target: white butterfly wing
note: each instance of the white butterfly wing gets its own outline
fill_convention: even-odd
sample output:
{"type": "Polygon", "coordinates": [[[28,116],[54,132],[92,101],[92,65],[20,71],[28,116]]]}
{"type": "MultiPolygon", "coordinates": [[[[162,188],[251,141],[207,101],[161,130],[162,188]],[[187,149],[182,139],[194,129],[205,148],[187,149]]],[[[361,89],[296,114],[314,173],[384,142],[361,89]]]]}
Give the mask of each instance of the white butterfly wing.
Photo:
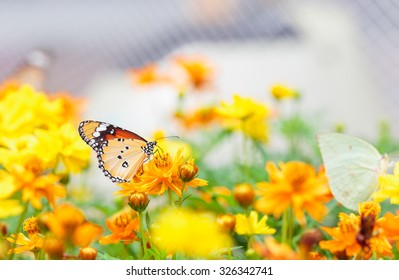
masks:
{"type": "Polygon", "coordinates": [[[370,144],[358,138],[338,133],[326,133],[318,135],[318,141],[327,176],[331,190],[336,200],[346,207],[353,210],[358,210],[358,202],[363,202],[369,200],[372,194],[378,189],[379,177],[384,171],[382,167],[382,162],[383,158],[379,152],[370,144]]]}

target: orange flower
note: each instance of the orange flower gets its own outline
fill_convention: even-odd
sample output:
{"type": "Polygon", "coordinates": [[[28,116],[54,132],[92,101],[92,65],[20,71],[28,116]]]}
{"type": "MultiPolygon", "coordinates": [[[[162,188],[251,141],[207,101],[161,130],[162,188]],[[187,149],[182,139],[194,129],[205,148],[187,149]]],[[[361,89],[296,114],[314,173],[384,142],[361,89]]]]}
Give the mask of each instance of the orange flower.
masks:
{"type": "MultiPolygon", "coordinates": [[[[120,194],[127,196],[134,192],[139,192],[154,195],[154,194],[161,195],[167,190],[170,189],[175,192],[178,196],[182,195],[183,182],[179,175],[179,168],[184,162],[184,158],[182,155],[182,151],[180,148],[174,158],[168,153],[160,154],[156,154],[151,162],[145,165],[143,174],[139,175],[138,174],[139,182],[133,182],[135,181],[118,185],[124,189],[115,193],[120,194]]],[[[185,188],[203,186],[207,185],[206,180],[195,178],[185,184],[185,188]]]]}
{"type": "Polygon", "coordinates": [[[131,70],[130,73],[131,78],[133,83],[139,85],[147,85],[166,81],[166,77],[164,77],[160,74],[156,65],[157,64],[149,64],[140,68],[131,70]]]}
{"type": "Polygon", "coordinates": [[[376,214],[379,213],[379,205],[376,203],[371,201],[359,204],[359,215],[340,213],[338,227],[334,228],[322,227],[322,229],[331,236],[334,240],[320,241],[319,245],[323,249],[329,250],[342,258],[355,257],[363,259],[369,259],[374,251],[378,257],[392,255],[392,248],[382,230],[376,214]]]}
{"type": "Polygon", "coordinates": [[[98,225],[87,221],[82,211],[74,206],[66,203],[64,203],[55,208],[53,212],[42,214],[41,220],[57,238],[71,242],[76,245],[82,247],[88,246],[92,242],[102,233],[102,228],[98,225]]]}
{"type": "Polygon", "coordinates": [[[391,213],[386,213],[384,216],[377,221],[378,226],[382,229],[386,237],[391,240],[399,240],[399,216],[395,215],[391,213]]]}
{"type": "Polygon", "coordinates": [[[301,224],[305,224],[305,218],[304,211],[308,212],[310,216],[319,221],[326,215],[328,208],[324,205],[332,198],[324,172],[317,174],[311,165],[301,162],[292,161],[287,163],[280,163],[278,168],[274,163],[270,162],[266,163],[266,169],[269,174],[270,182],[261,182],[257,184],[261,198],[255,202],[255,209],[266,214],[272,213],[278,218],[287,208],[292,207],[295,217],[301,224]]]}
{"type": "Polygon", "coordinates": [[[106,224],[108,228],[112,233],[109,235],[103,237],[99,239],[100,244],[104,244],[117,243],[121,241],[126,244],[133,242],[137,239],[136,234],[139,230],[140,226],[140,222],[136,212],[130,209],[125,209],[106,220],[106,224]]]}
{"type": "Polygon", "coordinates": [[[191,129],[201,127],[205,127],[211,124],[219,119],[218,115],[216,111],[215,107],[204,107],[193,111],[193,112],[183,114],[179,113],[176,114],[176,117],[180,122],[186,129],[191,129]]]}
{"type": "Polygon", "coordinates": [[[253,244],[253,247],[257,254],[260,256],[264,259],[273,260],[296,260],[300,258],[299,254],[291,249],[287,244],[277,242],[273,237],[268,236],[264,238],[264,243],[257,242],[253,244]]]}
{"type": "Polygon", "coordinates": [[[51,206],[55,207],[55,199],[64,197],[66,193],[65,188],[58,183],[61,177],[53,174],[43,174],[46,169],[46,163],[41,159],[34,155],[22,155],[15,158],[11,157],[8,164],[5,166],[6,170],[1,172],[0,186],[6,188],[12,187],[13,192],[22,191],[22,201],[29,201],[32,206],[37,209],[42,209],[42,198],[45,197],[49,202],[51,206]]]}
{"type": "Polygon", "coordinates": [[[187,76],[187,84],[193,88],[199,90],[203,89],[210,84],[213,79],[213,66],[204,57],[196,55],[192,55],[190,56],[179,56],[174,58],[175,62],[184,69],[187,76]]]}

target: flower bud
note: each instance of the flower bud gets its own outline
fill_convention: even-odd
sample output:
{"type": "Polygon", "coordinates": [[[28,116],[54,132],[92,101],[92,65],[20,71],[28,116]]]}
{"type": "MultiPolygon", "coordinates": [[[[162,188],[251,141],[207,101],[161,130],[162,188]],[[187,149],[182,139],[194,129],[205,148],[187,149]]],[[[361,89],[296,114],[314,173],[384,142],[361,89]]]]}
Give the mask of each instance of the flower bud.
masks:
{"type": "Polygon", "coordinates": [[[142,212],[146,209],[148,205],[150,200],[149,200],[147,195],[143,193],[133,193],[129,196],[128,201],[128,203],[130,207],[134,210],[138,212],[142,212]]]}
{"type": "Polygon", "coordinates": [[[243,183],[241,184],[237,184],[233,189],[233,194],[235,199],[242,207],[246,207],[250,206],[253,202],[255,198],[255,192],[251,185],[247,183],[243,183]]]}
{"type": "Polygon", "coordinates": [[[179,166],[178,171],[180,179],[184,182],[189,182],[194,179],[198,172],[198,166],[195,165],[193,159],[190,159],[185,163],[179,166]]]}
{"type": "Polygon", "coordinates": [[[322,238],[322,232],[318,229],[310,229],[305,232],[301,237],[299,243],[299,249],[303,259],[310,259],[310,255],[309,254],[313,248],[313,247],[317,245],[322,238]]]}
{"type": "Polygon", "coordinates": [[[222,214],[218,216],[216,221],[222,230],[229,233],[233,231],[235,227],[236,221],[236,219],[234,215],[230,214],[222,214]]]}
{"type": "Polygon", "coordinates": [[[97,250],[95,248],[91,247],[83,247],[85,248],[81,248],[79,254],[79,258],[83,260],[95,260],[97,256],[97,250]]]}
{"type": "Polygon", "coordinates": [[[7,225],[5,223],[1,223],[0,221],[0,236],[6,236],[8,231],[7,225]]]}

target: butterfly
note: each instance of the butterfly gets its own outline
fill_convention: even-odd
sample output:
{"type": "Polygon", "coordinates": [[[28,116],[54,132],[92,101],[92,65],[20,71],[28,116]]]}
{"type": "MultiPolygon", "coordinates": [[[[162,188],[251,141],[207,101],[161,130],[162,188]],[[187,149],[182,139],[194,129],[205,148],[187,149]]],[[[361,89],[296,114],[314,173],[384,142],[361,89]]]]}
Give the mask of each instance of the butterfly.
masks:
{"type": "Polygon", "coordinates": [[[359,202],[363,202],[369,200],[374,192],[378,189],[379,181],[379,177],[386,172],[389,165],[387,156],[381,155],[375,147],[359,138],[338,133],[324,133],[317,136],[318,143],[321,153],[330,187],[335,199],[344,206],[353,210],[357,210],[359,202]]]}
{"type": "Polygon", "coordinates": [[[154,141],[150,142],[137,134],[111,124],[104,122],[87,120],[80,123],[78,129],[80,136],[97,154],[100,169],[104,172],[105,176],[109,177],[112,181],[117,183],[128,182],[132,179],[144,162],[150,159],[158,142],[154,141]]]}

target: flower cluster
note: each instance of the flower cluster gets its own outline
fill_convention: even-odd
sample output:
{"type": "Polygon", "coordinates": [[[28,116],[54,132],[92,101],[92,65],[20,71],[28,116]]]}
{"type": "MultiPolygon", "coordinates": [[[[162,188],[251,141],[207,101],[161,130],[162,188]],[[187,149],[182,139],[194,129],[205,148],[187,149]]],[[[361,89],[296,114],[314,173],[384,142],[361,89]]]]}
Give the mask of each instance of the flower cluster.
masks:
{"type": "MultiPolygon", "coordinates": [[[[108,185],[87,185],[88,166],[98,162],[90,162],[91,149],[79,135],[77,126],[80,102],[67,94],[50,94],[35,90],[32,86],[15,83],[5,83],[0,86],[0,234],[0,259],[79,259],[83,260],[106,259],[147,260],[190,259],[318,260],[331,259],[399,259],[399,213],[395,204],[399,204],[399,162],[391,173],[382,171],[378,178],[372,167],[367,169],[379,185],[368,201],[360,201],[358,212],[347,209],[335,199],[330,189],[331,176],[338,176],[344,188],[345,176],[325,170],[314,135],[322,129],[311,121],[315,118],[296,112],[303,92],[283,84],[275,84],[269,87],[269,96],[255,98],[238,94],[219,99],[214,86],[216,69],[205,57],[194,55],[180,55],[158,64],[151,64],[128,72],[135,87],[149,92],[153,85],[166,85],[176,91],[176,107],[170,117],[170,123],[179,137],[167,137],[165,131],[159,130],[154,134],[155,144],[151,154],[146,150],[144,141],[125,141],[125,130],[109,132],[103,125],[83,129],[87,136],[85,140],[98,151],[103,171],[114,179],[130,172],[131,162],[137,170],[133,178],[114,184],[110,179],[108,185]],[[133,155],[119,149],[119,142],[135,142],[133,155]],[[102,187],[116,190],[113,197],[105,197],[101,193],[102,187]],[[282,110],[292,105],[295,113],[282,110]]],[[[378,148],[385,153],[399,150],[386,129],[378,148]]],[[[363,166],[360,161],[351,176],[358,179],[363,166]]],[[[352,189],[347,189],[343,196],[350,197],[352,189]]],[[[340,166],[338,158],[333,163],[340,166]]]]}

